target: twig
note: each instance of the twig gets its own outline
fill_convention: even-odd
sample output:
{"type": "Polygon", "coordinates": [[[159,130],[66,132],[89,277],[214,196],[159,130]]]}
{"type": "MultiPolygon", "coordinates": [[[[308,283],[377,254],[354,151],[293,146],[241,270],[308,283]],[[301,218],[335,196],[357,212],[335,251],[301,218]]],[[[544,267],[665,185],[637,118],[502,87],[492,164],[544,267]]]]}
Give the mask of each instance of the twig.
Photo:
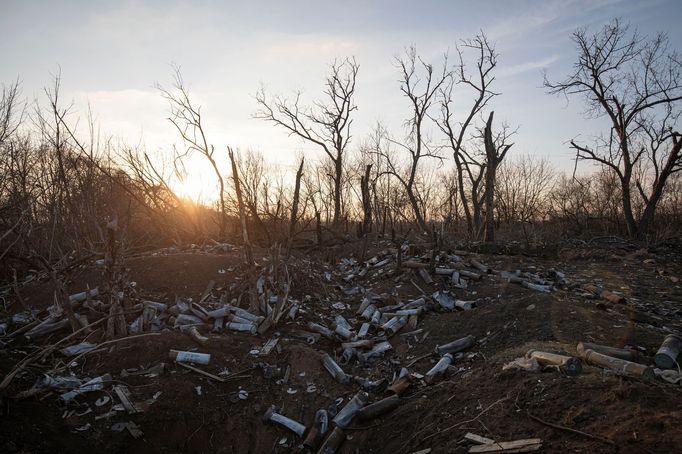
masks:
{"type": "Polygon", "coordinates": [[[527,415],[532,419],[542,424],[552,428],[565,431],[576,434],[606,443],[612,445],[616,443],[609,439],[594,435],[574,429],[556,424],[548,422],[526,411],[527,415]]]}
{"type": "Polygon", "coordinates": [[[426,296],[426,293],[411,279],[410,281],[416,288],[420,293],[422,295],[426,296]]]}
{"type": "Polygon", "coordinates": [[[432,356],[436,354],[432,352],[427,354],[426,354],[419,357],[415,359],[406,366],[405,367],[409,369],[411,366],[420,361],[424,359],[432,356]]]}
{"type": "Polygon", "coordinates": [[[379,427],[382,425],[380,424],[375,424],[373,425],[361,427],[347,427],[343,430],[367,430],[379,427]]]}
{"type": "Polygon", "coordinates": [[[34,320],[34,321],[27,324],[22,327],[17,329],[12,332],[7,334],[6,336],[2,336],[2,338],[9,338],[11,339],[16,337],[25,332],[29,331],[34,327],[43,321],[39,319],[34,320]]]}
{"type": "Polygon", "coordinates": [[[220,382],[224,382],[227,381],[223,378],[197,368],[190,365],[179,362],[175,363],[187,369],[195,372],[205,376],[212,379],[216,380],[220,382]]]}
{"type": "Polygon", "coordinates": [[[457,423],[439,431],[432,434],[428,436],[424,437],[422,441],[425,441],[433,437],[465,424],[467,424],[476,421],[484,414],[498,404],[504,401],[508,400],[508,396],[498,400],[491,404],[479,413],[478,415],[471,419],[457,423]]]}
{"type": "Polygon", "coordinates": [[[25,358],[19,363],[14,368],[10,373],[8,373],[0,384],[0,391],[6,388],[12,381],[16,375],[34,361],[45,357],[57,349],[57,346],[73,338],[80,333],[102,322],[109,317],[104,317],[70,334],[59,341],[25,358]]]}
{"type": "Polygon", "coordinates": [[[243,373],[246,372],[248,372],[256,368],[254,367],[250,367],[246,369],[245,369],[235,372],[229,374],[224,377],[222,377],[226,380],[233,377],[243,373]]]}
{"type": "Polygon", "coordinates": [[[91,353],[100,349],[101,347],[123,341],[149,336],[157,336],[161,334],[157,332],[146,333],[137,335],[124,337],[116,339],[105,341],[101,343],[91,350],[85,351],[72,359],[68,361],[67,365],[50,371],[47,373],[54,373],[59,372],[67,368],[69,364],[73,363],[85,355],[91,353]]]}

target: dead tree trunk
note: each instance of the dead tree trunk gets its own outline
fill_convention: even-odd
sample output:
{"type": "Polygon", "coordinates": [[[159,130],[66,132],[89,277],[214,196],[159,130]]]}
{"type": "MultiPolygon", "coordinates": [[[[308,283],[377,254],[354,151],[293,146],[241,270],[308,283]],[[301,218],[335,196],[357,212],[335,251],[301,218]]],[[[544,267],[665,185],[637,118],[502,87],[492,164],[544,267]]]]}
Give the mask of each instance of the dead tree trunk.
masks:
{"type": "Polygon", "coordinates": [[[506,144],[505,141],[509,136],[505,127],[503,127],[502,131],[494,140],[492,130],[492,125],[494,114],[491,110],[484,131],[484,140],[486,156],[485,183],[485,196],[486,218],[485,241],[490,242],[494,242],[494,213],[495,183],[497,168],[502,161],[513,144],[506,144]]]}
{"type": "Polygon", "coordinates": [[[288,260],[290,256],[293,238],[295,233],[295,228],[297,220],[299,202],[300,194],[300,185],[303,172],[304,158],[302,158],[296,175],[295,186],[293,198],[291,215],[289,229],[287,239],[287,243],[285,260],[288,260]]]}
{"type": "Polygon", "coordinates": [[[109,303],[110,309],[106,329],[106,338],[111,339],[117,336],[123,336],[127,335],[127,326],[121,305],[120,298],[119,272],[117,234],[118,226],[117,219],[115,218],[106,225],[107,240],[105,249],[104,270],[104,288],[105,302],[109,303]]]}
{"type": "Polygon", "coordinates": [[[259,313],[259,307],[256,289],[256,273],[255,273],[252,247],[249,238],[243,199],[240,183],[239,176],[234,153],[231,147],[228,147],[228,153],[231,163],[232,173],[239,211],[239,215],[242,232],[242,236],[244,244],[244,256],[246,264],[248,276],[250,302],[249,307],[249,311],[253,313],[259,313]]]}
{"type": "Polygon", "coordinates": [[[366,167],[364,176],[361,176],[361,191],[363,211],[363,221],[361,229],[361,236],[364,236],[371,231],[372,219],[372,212],[370,192],[370,185],[369,180],[372,164],[368,164],[366,167]]]}
{"type": "Polygon", "coordinates": [[[316,224],[316,241],[319,247],[322,243],[322,237],[321,218],[321,214],[319,210],[315,210],[316,224]]]}

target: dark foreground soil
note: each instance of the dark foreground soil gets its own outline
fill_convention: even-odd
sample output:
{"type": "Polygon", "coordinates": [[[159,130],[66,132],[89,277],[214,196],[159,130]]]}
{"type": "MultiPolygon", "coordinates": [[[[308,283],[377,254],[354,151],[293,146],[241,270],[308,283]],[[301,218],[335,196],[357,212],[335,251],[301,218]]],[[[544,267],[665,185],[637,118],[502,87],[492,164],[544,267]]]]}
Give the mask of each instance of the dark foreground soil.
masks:
{"type": "MultiPolygon", "coordinates": [[[[560,270],[574,283],[596,282],[627,297],[627,304],[613,304],[589,297],[574,287],[545,294],[488,275],[464,289],[450,289],[457,298],[477,303],[473,310],[461,312],[429,312],[419,319],[419,335],[391,337],[393,349],[383,358],[362,365],[354,360],[343,368],[356,376],[391,379],[398,370],[416,360],[409,371],[424,374],[439,358],[426,356],[438,345],[469,335],[480,341],[470,352],[477,353],[455,363],[456,371],[432,386],[415,379],[397,410],[367,423],[352,422],[340,453],[410,453],[431,447],[433,453],[467,452],[471,444],[462,438],[468,431],[499,441],[541,437],[541,452],[624,453],[682,453],[682,387],[661,381],[647,382],[620,377],[586,365],[581,375],[566,376],[555,370],[539,373],[502,369],[503,365],[533,349],[574,354],[577,341],[638,348],[644,357],[652,356],[667,333],[682,331],[682,289],[676,279],[680,272],[680,255],[642,251],[567,249],[554,258],[477,254],[479,260],[498,270],[560,270]]],[[[31,365],[11,383],[0,425],[0,452],[112,452],[164,452],[221,453],[300,452],[302,440],[293,433],[262,418],[269,406],[309,427],[318,408],[329,409],[339,397],[345,402],[360,389],[357,384],[340,385],[322,368],[322,353],[338,354],[338,345],[323,338],[312,344],[295,336],[310,320],[331,326],[335,314],[341,314],[357,327],[361,321],[355,313],[363,295],[348,295],[342,290],[356,286],[384,296],[384,304],[409,301],[422,295],[450,286],[445,277],[428,286],[413,272],[394,273],[394,263],[347,282],[338,260],[349,257],[353,250],[295,255],[291,260],[292,298],[301,301],[301,310],[295,320],[285,318],[265,335],[231,332],[209,333],[210,343],[201,347],[186,335],[173,329],[111,345],[82,357],[61,374],[94,377],[109,372],[115,383],[127,385],[136,401],[152,401],[142,414],[117,413],[114,417],[95,419],[118,402],[110,387],[78,397],[76,404],[65,408],[54,393],[19,400],[11,397],[31,387],[42,373],[67,363],[58,353],[45,362],[31,365]],[[168,356],[170,349],[211,353],[211,362],[199,368],[228,378],[221,383],[176,365],[168,356]],[[112,432],[115,422],[134,421],[144,434],[136,440],[126,431],[112,432]],[[266,356],[255,356],[253,351],[278,335],[278,347],[266,356]],[[290,370],[287,381],[259,366],[259,362],[290,370]],[[162,375],[130,375],[161,363],[166,365],[162,375]],[[347,303],[345,310],[333,309],[332,303],[347,303]],[[95,405],[104,396],[111,398],[102,406],[95,405]]],[[[148,254],[127,261],[139,297],[173,304],[176,297],[199,298],[210,279],[216,281],[215,293],[238,297],[246,277],[240,274],[241,252],[237,249],[220,255],[195,252],[148,254]]],[[[24,356],[69,334],[64,330],[34,344],[16,339],[0,351],[0,375],[5,376],[24,356]]],[[[26,304],[42,309],[52,302],[50,282],[36,282],[21,289],[26,304]]],[[[100,284],[100,270],[86,265],[69,282],[70,294],[100,284]]],[[[385,396],[379,392],[370,394],[372,401],[385,396]]],[[[23,309],[15,302],[10,313],[23,309]]]]}

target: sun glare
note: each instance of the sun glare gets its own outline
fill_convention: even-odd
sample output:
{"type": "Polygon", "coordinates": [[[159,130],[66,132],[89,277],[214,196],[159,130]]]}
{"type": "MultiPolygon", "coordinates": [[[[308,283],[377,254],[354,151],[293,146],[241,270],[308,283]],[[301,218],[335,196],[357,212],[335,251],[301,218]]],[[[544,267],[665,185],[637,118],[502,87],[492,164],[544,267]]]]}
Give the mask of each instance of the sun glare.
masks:
{"type": "Polygon", "coordinates": [[[217,199],[217,191],[212,182],[201,172],[196,171],[188,173],[182,181],[178,181],[174,187],[172,188],[179,197],[199,203],[209,204],[217,199]]]}

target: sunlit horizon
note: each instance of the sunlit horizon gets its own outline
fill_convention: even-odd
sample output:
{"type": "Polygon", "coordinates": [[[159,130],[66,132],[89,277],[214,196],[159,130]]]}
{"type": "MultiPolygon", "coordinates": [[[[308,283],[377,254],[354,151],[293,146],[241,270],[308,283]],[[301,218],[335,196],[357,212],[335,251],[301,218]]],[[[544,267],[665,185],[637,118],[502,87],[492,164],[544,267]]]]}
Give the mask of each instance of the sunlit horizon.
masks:
{"type": "MultiPolygon", "coordinates": [[[[543,69],[554,78],[567,73],[573,63],[574,49],[568,34],[577,27],[602,25],[613,17],[625,16],[645,34],[667,29],[674,47],[682,43],[682,33],[678,26],[667,26],[673,16],[665,13],[676,5],[670,1],[629,1],[605,0],[596,2],[495,2],[476,5],[465,2],[434,2],[425,4],[423,13],[405,14],[408,10],[392,2],[352,3],[339,10],[339,20],[322,28],[326,6],[292,2],[285,7],[276,2],[250,6],[236,2],[209,2],[191,6],[181,2],[128,2],[113,4],[66,2],[58,5],[8,1],[0,25],[10,39],[0,40],[0,48],[13,64],[0,67],[0,81],[20,80],[25,99],[42,99],[42,87],[51,84],[51,74],[61,70],[63,87],[62,100],[75,102],[71,117],[84,119],[89,103],[97,117],[103,135],[135,141],[141,140],[148,150],[169,153],[173,146],[183,147],[177,133],[167,121],[168,107],[153,85],[168,85],[172,74],[171,63],[179,65],[206,122],[208,139],[219,151],[221,172],[229,175],[225,147],[260,149],[268,162],[293,167],[296,156],[303,152],[312,160],[324,158],[319,149],[251,117],[257,107],[253,97],[261,85],[270,93],[288,96],[300,89],[307,104],[318,98],[325,73],[332,59],[355,56],[360,64],[357,98],[358,110],[352,132],[351,148],[356,151],[378,120],[399,138],[408,106],[398,87],[394,57],[413,43],[426,59],[438,65],[445,51],[455,58],[455,45],[483,29],[501,52],[495,87],[501,94],[491,106],[499,119],[520,128],[512,154],[530,154],[549,159],[557,169],[572,170],[574,155],[566,143],[578,133],[588,136],[598,130],[602,120],[585,120],[580,104],[547,95],[541,87],[543,69]],[[39,37],[28,24],[38,24],[43,30],[39,37]],[[200,24],[189,36],[181,30],[200,24]]],[[[185,182],[174,185],[181,196],[212,199],[217,194],[204,179],[204,169],[189,165],[185,182]]],[[[455,108],[467,109],[465,101],[455,108]]]]}

